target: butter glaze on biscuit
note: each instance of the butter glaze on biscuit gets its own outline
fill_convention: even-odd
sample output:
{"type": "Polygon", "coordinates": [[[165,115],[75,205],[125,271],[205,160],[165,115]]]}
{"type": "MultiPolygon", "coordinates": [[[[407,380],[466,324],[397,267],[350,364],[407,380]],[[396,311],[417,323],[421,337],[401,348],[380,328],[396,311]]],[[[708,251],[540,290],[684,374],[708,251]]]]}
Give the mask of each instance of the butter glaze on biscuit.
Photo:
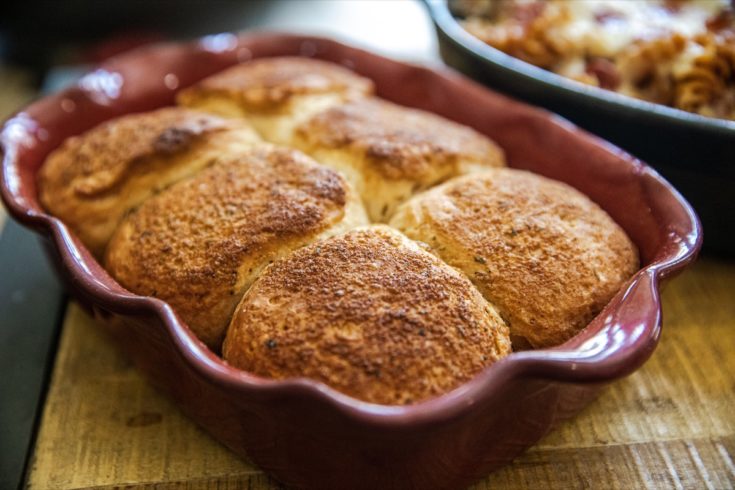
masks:
{"type": "Polygon", "coordinates": [[[352,231],[300,249],[267,267],[243,298],[235,313],[223,349],[224,358],[231,365],[257,375],[278,379],[305,377],[321,381],[342,392],[365,401],[387,404],[408,404],[439,395],[456,387],[510,352],[509,332],[503,321],[463,274],[449,266],[398,232],[384,226],[373,226],[352,231]]]}
{"type": "Polygon", "coordinates": [[[435,253],[449,264],[465,272],[488,300],[494,305],[509,325],[514,341],[539,348],[557,345],[569,339],[589,323],[638,269],[637,250],[625,233],[605,212],[585,196],[568,185],[527,172],[511,169],[494,169],[478,174],[457,178],[414,198],[400,208],[390,223],[411,238],[427,243],[435,253]]]}
{"type": "Polygon", "coordinates": [[[79,136],[68,139],[50,155],[39,173],[39,198],[44,207],[68,224],[91,251],[97,256],[101,256],[108,241],[125,214],[155,193],[177,181],[195,173],[225,154],[242,150],[259,141],[257,134],[244,122],[223,119],[213,115],[188,109],[170,107],[146,113],[127,115],[100,125],[79,136]]]}
{"type": "Polygon", "coordinates": [[[396,105],[376,98],[366,98],[330,108],[316,115],[296,129],[292,145],[308,153],[322,163],[338,170],[348,176],[363,197],[369,216],[373,222],[386,222],[398,205],[416,193],[455,176],[505,164],[502,150],[489,139],[468,127],[453,122],[431,113],[396,105]]]}
{"type": "Polygon", "coordinates": [[[359,199],[341,176],[297,151],[262,144],[239,156],[220,162],[189,179],[178,183],[144,203],[121,224],[109,245],[106,256],[106,268],[124,287],[137,294],[157,297],[168,302],[188,324],[199,338],[215,350],[219,349],[232,313],[243,293],[268,263],[311,241],[367,223],[359,199]]]}

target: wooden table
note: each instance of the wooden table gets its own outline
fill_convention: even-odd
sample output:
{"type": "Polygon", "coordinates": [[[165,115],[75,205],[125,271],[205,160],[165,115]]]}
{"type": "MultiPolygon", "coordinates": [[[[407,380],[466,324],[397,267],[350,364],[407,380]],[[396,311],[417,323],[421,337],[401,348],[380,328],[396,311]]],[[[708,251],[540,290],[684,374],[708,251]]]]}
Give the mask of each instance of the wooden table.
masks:
{"type": "MultiPolygon", "coordinates": [[[[577,417],[556,430],[511,464],[478,483],[475,488],[735,488],[735,263],[703,259],[669,285],[664,295],[664,330],[661,343],[651,359],[640,371],[613,385],[577,417]]],[[[279,486],[252,464],[240,460],[189,421],[174,406],[150,387],[79,308],[72,303],[68,308],[41,425],[29,469],[28,486],[33,489],[127,488],[268,489],[279,486]]]]}

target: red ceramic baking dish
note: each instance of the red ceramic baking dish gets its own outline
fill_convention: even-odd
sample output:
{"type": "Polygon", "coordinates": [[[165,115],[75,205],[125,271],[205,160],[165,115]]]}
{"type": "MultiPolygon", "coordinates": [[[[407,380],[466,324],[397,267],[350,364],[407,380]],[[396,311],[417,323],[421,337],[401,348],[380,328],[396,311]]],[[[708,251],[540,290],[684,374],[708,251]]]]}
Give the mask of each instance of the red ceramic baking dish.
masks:
{"type": "Polygon", "coordinates": [[[323,38],[261,33],[238,37],[227,34],[212,36],[190,43],[152,46],[113,58],[69,89],[33,103],[6,122],[1,135],[3,158],[0,186],[3,200],[13,217],[42,236],[51,257],[72,294],[89,309],[120,346],[159,389],[167,393],[194,420],[239,455],[246,456],[282,482],[299,487],[340,488],[458,488],[508,462],[539,439],[557,423],[577,413],[605,385],[638,369],[652,353],[661,332],[660,285],[694,260],[703,239],[697,218],[687,201],[653,170],[629,155],[552,114],[505,98],[452,72],[403,64],[323,38]],[[230,368],[198,341],[166,302],[130,294],[114,282],[63,223],[45,213],[37,201],[36,174],[47,154],[68,137],[121,114],[148,110],[173,103],[175,91],[242,60],[278,55],[311,56],[343,64],[375,81],[379,95],[396,103],[428,110],[468,125],[493,138],[506,150],[510,165],[567,182],[597,201],[627,232],[640,249],[642,268],[582,333],[558,348],[514,353],[448,394],[413,406],[380,406],[355,400],[309,379],[272,381],[230,368]]]}

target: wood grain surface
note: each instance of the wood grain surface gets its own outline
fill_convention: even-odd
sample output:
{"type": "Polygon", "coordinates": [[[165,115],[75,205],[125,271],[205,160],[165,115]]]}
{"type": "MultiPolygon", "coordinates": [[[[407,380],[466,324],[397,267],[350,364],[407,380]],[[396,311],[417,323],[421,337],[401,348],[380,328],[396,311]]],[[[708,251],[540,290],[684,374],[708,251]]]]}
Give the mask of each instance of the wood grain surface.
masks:
{"type": "MultiPolygon", "coordinates": [[[[504,488],[701,488],[722,489],[735,487],[735,263],[703,259],[669,285],[664,294],[664,332],[658,349],[643,369],[611,386],[577,417],[556,430],[514,462],[475,485],[475,489],[504,488]]],[[[53,376],[26,484],[33,489],[125,488],[186,489],[276,489],[279,485],[248,462],[241,461],[186,419],[175,407],[150,387],[78,307],[71,304],[67,314],[53,376]]]]}

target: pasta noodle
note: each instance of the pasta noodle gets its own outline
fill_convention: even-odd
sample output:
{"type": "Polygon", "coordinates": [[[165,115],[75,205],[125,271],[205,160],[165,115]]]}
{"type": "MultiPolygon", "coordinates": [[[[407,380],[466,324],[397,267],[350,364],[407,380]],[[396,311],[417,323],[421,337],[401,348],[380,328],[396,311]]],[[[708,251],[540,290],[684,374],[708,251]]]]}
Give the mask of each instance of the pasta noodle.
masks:
{"type": "Polygon", "coordinates": [[[696,42],[702,46],[705,51],[694,59],[688,70],[674,74],[675,82],[674,106],[689,111],[714,116],[721,114],[735,112],[735,93],[733,89],[732,82],[735,75],[735,43],[733,39],[723,41],[716,36],[707,34],[697,37],[696,42]]]}
{"type": "Polygon", "coordinates": [[[566,44],[562,38],[554,39],[553,27],[565,22],[565,18],[568,14],[565,10],[554,8],[544,9],[542,4],[530,4],[523,12],[522,17],[518,22],[493,29],[485,29],[485,22],[477,18],[468,20],[465,26],[467,30],[489,44],[505,52],[528,62],[544,68],[551,69],[558,63],[573,46],[566,44]],[[539,15],[544,10],[543,15],[539,15]]]}

